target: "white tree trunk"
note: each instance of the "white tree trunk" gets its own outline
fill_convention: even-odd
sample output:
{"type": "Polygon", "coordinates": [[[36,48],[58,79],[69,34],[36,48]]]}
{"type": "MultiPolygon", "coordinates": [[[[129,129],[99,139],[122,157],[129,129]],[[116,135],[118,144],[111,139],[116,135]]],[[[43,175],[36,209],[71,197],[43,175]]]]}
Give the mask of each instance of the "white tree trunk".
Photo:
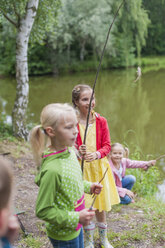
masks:
{"type": "Polygon", "coordinates": [[[16,42],[16,78],[17,82],[16,97],[12,114],[13,130],[14,134],[16,137],[20,137],[26,139],[28,134],[26,126],[26,112],[28,104],[29,88],[28,67],[28,61],[27,57],[28,53],[28,44],[30,35],[37,11],[39,2],[39,0],[29,0],[27,4],[26,12],[25,17],[21,19],[20,24],[18,28],[18,30],[16,42]]]}

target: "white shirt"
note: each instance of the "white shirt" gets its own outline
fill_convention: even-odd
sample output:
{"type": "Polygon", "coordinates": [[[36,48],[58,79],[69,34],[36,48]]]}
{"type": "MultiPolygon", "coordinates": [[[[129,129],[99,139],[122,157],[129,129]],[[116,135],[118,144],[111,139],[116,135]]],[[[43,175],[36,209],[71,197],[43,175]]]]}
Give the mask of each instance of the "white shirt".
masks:
{"type": "Polygon", "coordinates": [[[121,182],[122,180],[122,175],[123,169],[121,164],[120,163],[120,168],[119,169],[115,169],[117,170],[117,174],[121,182]]]}

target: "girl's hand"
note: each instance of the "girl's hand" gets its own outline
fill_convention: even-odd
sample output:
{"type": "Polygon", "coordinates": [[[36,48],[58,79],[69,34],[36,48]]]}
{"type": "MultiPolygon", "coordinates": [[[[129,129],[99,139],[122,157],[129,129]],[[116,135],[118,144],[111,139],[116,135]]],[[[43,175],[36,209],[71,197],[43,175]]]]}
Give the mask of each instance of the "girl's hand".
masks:
{"type": "Polygon", "coordinates": [[[100,194],[101,191],[103,187],[101,184],[98,183],[94,183],[91,185],[91,189],[89,190],[91,190],[91,194],[100,194]]]}
{"type": "Polygon", "coordinates": [[[127,189],[126,194],[127,195],[132,199],[136,198],[135,197],[134,193],[131,191],[127,189]]]}
{"type": "Polygon", "coordinates": [[[152,160],[148,161],[148,162],[145,169],[144,169],[146,172],[149,168],[150,167],[155,165],[156,164],[156,160],[152,160]]]}
{"type": "Polygon", "coordinates": [[[83,225],[84,226],[89,225],[95,214],[95,210],[91,209],[93,210],[85,209],[83,209],[83,210],[79,212],[79,223],[83,225]]]}
{"type": "Polygon", "coordinates": [[[148,161],[148,162],[147,166],[150,167],[155,165],[156,164],[156,160],[152,160],[148,161]]]}
{"type": "Polygon", "coordinates": [[[98,159],[98,156],[96,152],[90,153],[89,152],[87,153],[86,154],[84,158],[86,161],[86,162],[90,162],[94,160],[98,159]]]}
{"type": "Polygon", "coordinates": [[[84,156],[86,153],[86,145],[82,144],[79,148],[79,152],[81,156],[84,156]]]}
{"type": "Polygon", "coordinates": [[[13,241],[17,238],[19,231],[20,227],[17,219],[16,216],[12,215],[9,217],[8,224],[8,228],[7,232],[5,236],[6,236],[10,243],[15,242],[13,241]]]}

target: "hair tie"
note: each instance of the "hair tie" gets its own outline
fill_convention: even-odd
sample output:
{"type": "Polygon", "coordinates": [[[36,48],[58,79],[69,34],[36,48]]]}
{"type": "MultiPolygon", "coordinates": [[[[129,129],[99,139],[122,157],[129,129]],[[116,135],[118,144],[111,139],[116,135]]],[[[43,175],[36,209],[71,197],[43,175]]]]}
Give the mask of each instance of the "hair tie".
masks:
{"type": "Polygon", "coordinates": [[[42,132],[42,133],[46,134],[46,132],[42,125],[40,123],[39,127],[42,132]]]}
{"type": "Polygon", "coordinates": [[[41,124],[38,126],[38,127],[43,130],[44,130],[41,124]]]}
{"type": "Polygon", "coordinates": [[[46,131],[40,123],[39,127],[44,134],[47,135],[47,132],[46,131]]]}

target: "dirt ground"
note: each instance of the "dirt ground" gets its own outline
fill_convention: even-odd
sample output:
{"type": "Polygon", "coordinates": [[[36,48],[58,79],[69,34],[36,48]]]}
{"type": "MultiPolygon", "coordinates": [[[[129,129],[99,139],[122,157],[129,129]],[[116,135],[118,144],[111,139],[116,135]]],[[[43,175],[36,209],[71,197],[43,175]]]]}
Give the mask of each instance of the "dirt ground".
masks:
{"type": "MultiPolygon", "coordinates": [[[[35,185],[34,181],[36,170],[32,157],[29,146],[26,144],[3,141],[3,143],[0,143],[0,153],[6,152],[10,152],[10,154],[6,156],[15,163],[13,167],[15,176],[16,186],[15,205],[17,209],[25,213],[18,215],[25,228],[27,235],[31,237],[31,241],[27,242],[25,237],[22,232],[20,232],[18,240],[14,245],[16,247],[51,248],[51,246],[45,234],[45,230],[44,223],[38,219],[35,215],[35,203],[38,191],[38,187],[35,185]],[[42,243],[39,245],[35,245],[34,239],[39,239],[42,243]]],[[[137,235],[139,227],[143,224],[149,225],[150,219],[147,220],[142,209],[138,207],[133,207],[131,205],[127,206],[119,206],[118,210],[113,210],[107,214],[108,228],[109,232],[108,237],[112,242],[113,246],[117,248],[121,247],[148,248],[161,248],[165,247],[165,240],[161,236],[156,242],[156,243],[151,240],[151,236],[149,234],[147,239],[143,240],[142,237],[144,236],[138,236],[133,239],[129,238],[124,238],[121,234],[124,232],[131,236],[131,231],[133,236],[137,235]],[[120,233],[120,236],[116,235],[120,233]]],[[[96,232],[95,237],[96,242],[95,247],[97,248],[99,247],[98,240],[98,236],[96,232]]]]}

